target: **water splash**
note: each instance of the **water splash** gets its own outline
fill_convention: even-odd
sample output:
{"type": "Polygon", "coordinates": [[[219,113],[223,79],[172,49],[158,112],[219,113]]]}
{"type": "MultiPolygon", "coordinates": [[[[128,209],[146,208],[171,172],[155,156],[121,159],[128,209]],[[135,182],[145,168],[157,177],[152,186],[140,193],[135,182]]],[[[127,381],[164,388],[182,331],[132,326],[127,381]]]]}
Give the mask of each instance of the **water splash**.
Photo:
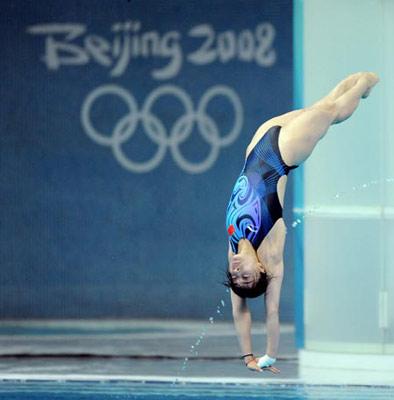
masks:
{"type": "Polygon", "coordinates": [[[302,222],[300,218],[297,218],[294,222],[293,220],[292,227],[294,228],[302,222]]]}
{"type": "MultiPolygon", "coordinates": [[[[358,185],[352,186],[351,191],[337,192],[334,196],[334,200],[345,197],[349,195],[353,192],[365,190],[373,185],[377,185],[381,183],[388,182],[394,182],[394,178],[386,178],[378,180],[376,179],[358,185]]],[[[308,211],[304,211],[302,217],[298,218],[291,223],[292,228],[296,228],[307,216],[312,214],[317,211],[322,207],[320,206],[312,206],[308,211]]]]}
{"type": "MultiPolygon", "coordinates": [[[[177,376],[172,383],[173,385],[179,381],[178,378],[180,373],[186,370],[191,357],[197,357],[199,353],[199,349],[203,342],[206,336],[207,329],[209,326],[214,324],[215,320],[214,316],[209,316],[208,321],[209,325],[204,327],[197,338],[194,343],[190,345],[189,352],[189,356],[184,358],[181,366],[179,372],[178,370],[177,376]]],[[[216,312],[217,316],[216,318],[219,318],[219,316],[223,316],[223,310],[226,304],[222,298],[219,303],[216,307],[216,312]]],[[[226,287],[226,293],[229,293],[229,289],[226,287]]]]}
{"type": "Polygon", "coordinates": [[[181,368],[183,370],[187,369],[186,368],[186,366],[188,361],[188,357],[185,357],[181,368]]]}

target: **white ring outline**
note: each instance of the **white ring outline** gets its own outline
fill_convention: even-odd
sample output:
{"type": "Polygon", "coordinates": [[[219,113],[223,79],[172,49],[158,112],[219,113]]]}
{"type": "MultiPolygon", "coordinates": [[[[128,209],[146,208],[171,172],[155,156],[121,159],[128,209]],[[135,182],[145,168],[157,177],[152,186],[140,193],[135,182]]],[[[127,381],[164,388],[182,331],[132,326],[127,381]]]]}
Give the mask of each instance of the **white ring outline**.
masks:
{"type": "Polygon", "coordinates": [[[210,88],[201,98],[196,112],[193,111],[193,105],[189,95],[182,89],[174,85],[167,85],[161,86],[152,91],[145,101],[140,113],[134,96],[122,87],[113,84],[109,84],[98,87],[89,93],[82,105],[81,114],[81,122],[87,135],[98,144],[111,147],[115,157],[124,168],[133,172],[141,173],[150,171],[157,167],[164,158],[168,146],[174,160],[180,168],[192,174],[204,172],[210,168],[218,158],[220,147],[224,147],[234,142],[241,130],[243,122],[243,111],[241,101],[234,90],[224,85],[216,85],[210,88]],[[94,127],[90,118],[91,109],[97,98],[108,94],[120,97],[128,105],[129,112],[117,122],[111,136],[105,135],[94,127]],[[124,153],[121,145],[133,136],[139,121],[142,121],[145,132],[151,141],[158,145],[158,149],[150,160],[140,162],[131,161],[124,153]],[[225,136],[220,136],[216,122],[207,113],[208,104],[215,96],[225,96],[231,104],[235,114],[234,125],[225,136]],[[174,122],[169,135],[164,124],[151,111],[155,103],[160,97],[167,95],[172,95],[180,101],[186,112],[174,122]],[[211,149],[206,158],[198,163],[187,160],[181,153],[179,145],[187,140],[192,132],[195,120],[197,123],[199,132],[204,140],[211,145],[211,149]]]}

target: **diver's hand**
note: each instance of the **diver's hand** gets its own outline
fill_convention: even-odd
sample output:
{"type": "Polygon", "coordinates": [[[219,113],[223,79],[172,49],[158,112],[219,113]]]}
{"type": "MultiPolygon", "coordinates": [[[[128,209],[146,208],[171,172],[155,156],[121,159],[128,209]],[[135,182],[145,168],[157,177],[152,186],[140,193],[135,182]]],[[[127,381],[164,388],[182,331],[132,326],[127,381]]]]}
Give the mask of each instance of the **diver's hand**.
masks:
{"type": "Polygon", "coordinates": [[[257,360],[254,358],[250,359],[247,363],[245,363],[247,368],[250,370],[258,372],[262,372],[263,370],[257,364],[257,360]]]}
{"type": "Polygon", "coordinates": [[[261,357],[256,357],[255,360],[254,360],[257,366],[260,370],[260,371],[264,372],[265,371],[269,371],[275,374],[281,373],[279,372],[281,371],[277,368],[271,365],[272,366],[262,367],[262,368],[258,366],[258,363],[261,357]]]}
{"type": "Polygon", "coordinates": [[[269,371],[275,374],[281,373],[279,372],[281,371],[277,368],[272,366],[262,368],[258,366],[258,361],[260,357],[258,357],[252,359],[246,363],[245,363],[247,368],[250,370],[257,372],[260,372],[269,371]]]}

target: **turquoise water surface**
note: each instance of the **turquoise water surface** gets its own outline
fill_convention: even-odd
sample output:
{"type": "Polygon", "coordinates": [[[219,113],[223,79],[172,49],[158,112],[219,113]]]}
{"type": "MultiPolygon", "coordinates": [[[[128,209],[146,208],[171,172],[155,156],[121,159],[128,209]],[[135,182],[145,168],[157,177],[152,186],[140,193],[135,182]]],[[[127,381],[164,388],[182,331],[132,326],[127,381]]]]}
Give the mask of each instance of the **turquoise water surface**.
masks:
{"type": "Polygon", "coordinates": [[[186,383],[140,382],[114,381],[64,381],[2,380],[0,384],[0,399],[38,399],[42,400],[55,399],[99,399],[124,399],[147,400],[172,399],[180,400],[184,399],[207,400],[212,400],[220,398],[242,399],[281,400],[287,399],[300,400],[331,399],[340,400],[344,399],[373,400],[377,399],[384,400],[394,399],[394,386],[351,386],[347,385],[341,386],[289,384],[263,384],[259,385],[245,384],[224,384],[186,383]]]}

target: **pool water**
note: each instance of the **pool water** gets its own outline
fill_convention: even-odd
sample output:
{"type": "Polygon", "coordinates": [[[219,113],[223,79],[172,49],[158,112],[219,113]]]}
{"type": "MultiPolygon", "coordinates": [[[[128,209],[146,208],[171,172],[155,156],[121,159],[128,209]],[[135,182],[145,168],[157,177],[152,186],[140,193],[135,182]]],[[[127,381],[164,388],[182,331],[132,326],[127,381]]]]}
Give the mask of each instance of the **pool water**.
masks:
{"type": "Polygon", "coordinates": [[[65,381],[1,380],[0,385],[0,399],[12,400],[16,399],[20,400],[75,399],[120,399],[150,400],[173,399],[215,400],[219,398],[238,399],[282,400],[286,399],[301,400],[313,400],[317,399],[332,400],[352,399],[363,400],[384,400],[394,399],[394,386],[349,386],[286,384],[227,384],[185,383],[141,382],[115,381],[65,381]]]}

